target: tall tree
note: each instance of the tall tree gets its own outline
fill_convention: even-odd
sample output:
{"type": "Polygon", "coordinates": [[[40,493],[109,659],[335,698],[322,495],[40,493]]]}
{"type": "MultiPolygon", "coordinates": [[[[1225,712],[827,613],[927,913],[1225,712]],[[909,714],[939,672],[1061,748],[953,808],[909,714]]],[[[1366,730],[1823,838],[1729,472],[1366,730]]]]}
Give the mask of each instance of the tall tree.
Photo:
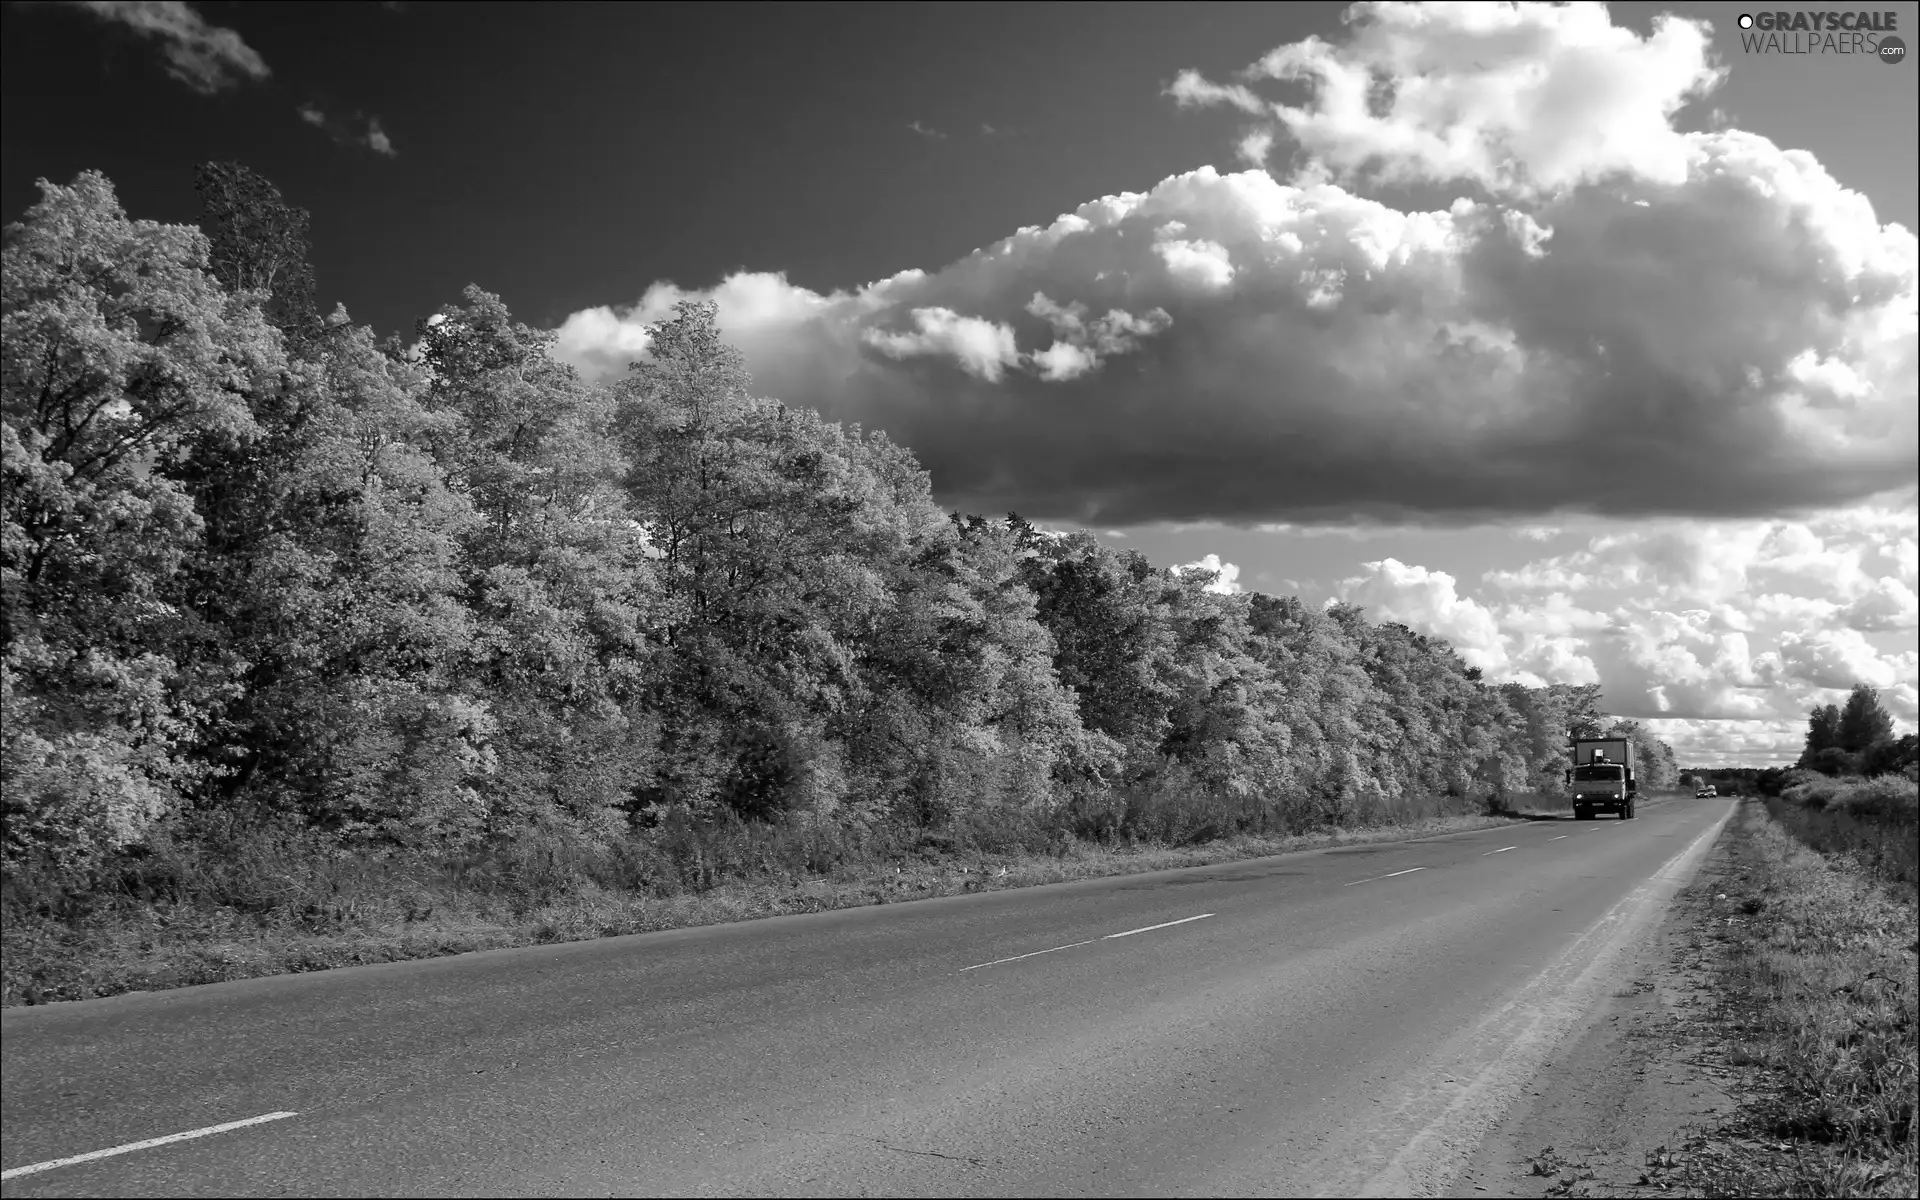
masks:
{"type": "Polygon", "coordinates": [[[83,856],[130,841],[176,804],[196,773],[191,751],[228,700],[237,663],[219,651],[218,635],[201,617],[182,570],[201,546],[202,522],[180,477],[197,448],[237,445],[256,432],[245,394],[270,385],[284,366],[280,345],[252,298],[229,296],[207,272],[208,242],[197,229],[128,219],[105,176],[88,171],[67,188],[41,181],[42,200],[9,232],[4,258],[0,460],[5,486],[0,495],[0,647],[5,693],[5,834],[9,851],[36,847],[83,856]]]}
{"type": "Polygon", "coordinates": [[[1892,717],[1879,701],[1877,690],[1866,684],[1856,683],[1839,715],[1834,742],[1845,752],[1856,754],[1892,737],[1894,727],[1892,717]]]}
{"type": "Polygon", "coordinates": [[[1809,766],[1822,751],[1839,747],[1841,712],[1837,705],[1830,704],[1816,705],[1810,710],[1808,727],[1803,752],[1799,761],[1801,766],[1809,766]]]}
{"type": "Polygon", "coordinates": [[[548,353],[554,336],[517,323],[497,296],[469,286],[464,305],[446,307],[421,324],[420,341],[430,381],[429,404],[441,419],[428,426],[430,448],[453,490],[471,502],[477,518],[462,535],[463,598],[476,623],[465,670],[497,719],[500,763],[489,808],[496,829],[560,818],[598,841],[620,832],[634,791],[650,782],[652,726],[640,702],[653,651],[654,579],[645,539],[620,486],[625,464],[612,437],[612,390],[588,385],[548,353]]]}
{"type": "Polygon", "coordinates": [[[298,346],[320,329],[314,274],[310,264],[309,215],[305,209],[288,204],[275,186],[245,166],[234,162],[205,162],[196,169],[196,188],[202,204],[201,228],[210,241],[209,270],[229,291],[255,293],[260,297],[265,318],[298,346]]]}

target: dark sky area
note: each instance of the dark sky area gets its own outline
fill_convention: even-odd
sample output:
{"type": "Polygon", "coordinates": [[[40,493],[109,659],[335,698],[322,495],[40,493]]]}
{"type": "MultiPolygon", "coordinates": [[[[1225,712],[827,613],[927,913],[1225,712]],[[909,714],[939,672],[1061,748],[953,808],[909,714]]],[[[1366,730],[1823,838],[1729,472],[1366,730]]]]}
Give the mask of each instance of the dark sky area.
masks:
{"type": "MultiPolygon", "coordinates": [[[[1340,4],[868,4],[824,5],[207,3],[195,6],[207,25],[235,30],[272,73],[204,95],[168,76],[160,42],[66,4],[1,6],[0,207],[11,221],[34,201],[37,176],[67,183],[80,169],[104,169],[135,217],[194,220],[193,164],[212,157],[240,159],[311,211],[322,294],[384,331],[406,328],[473,281],[502,294],[523,320],[551,325],[586,305],[630,302],[656,278],[703,287],[735,267],[785,272],[818,290],[857,285],[912,267],[932,268],[1101,195],[1137,189],[1208,162],[1233,170],[1230,119],[1178,109],[1159,90],[1184,66],[1221,78],[1281,42],[1339,31],[1340,4]],[[376,116],[396,152],[388,158],[301,120],[300,105],[326,114],[331,126],[376,116]]],[[[1878,73],[1827,70],[1792,78],[1794,63],[1744,64],[1716,102],[1783,144],[1817,141],[1823,163],[1874,198],[1884,218],[1915,222],[1916,190],[1908,157],[1884,154],[1894,128],[1870,120],[1872,105],[1903,104],[1911,144],[1912,71],[1896,95],[1878,73]]],[[[1670,6],[1732,26],[1735,5],[1624,5],[1614,13],[1639,27],[1670,6]]]]}
{"type": "Polygon", "coordinates": [[[235,29],[273,73],[206,97],[167,78],[157,47],[126,29],[49,5],[4,7],[4,209],[11,220],[35,199],[36,176],[63,182],[89,166],[107,171],[134,216],[193,220],[192,165],[211,156],[243,160],[312,212],[322,291],[381,328],[408,325],[473,281],[505,295],[522,318],[548,324],[587,304],[630,301],[656,277],[701,285],[738,266],[789,271],[795,281],[822,289],[863,283],[913,265],[937,265],[1106,192],[1143,188],[1208,156],[1195,139],[1217,142],[1218,121],[1179,112],[1157,92],[1185,64],[1225,71],[1327,19],[1327,11],[1263,5],[622,5],[210,3],[196,6],[209,24],[235,29]],[[295,114],[303,102],[330,114],[376,113],[397,154],[391,158],[332,142],[295,114]]]}

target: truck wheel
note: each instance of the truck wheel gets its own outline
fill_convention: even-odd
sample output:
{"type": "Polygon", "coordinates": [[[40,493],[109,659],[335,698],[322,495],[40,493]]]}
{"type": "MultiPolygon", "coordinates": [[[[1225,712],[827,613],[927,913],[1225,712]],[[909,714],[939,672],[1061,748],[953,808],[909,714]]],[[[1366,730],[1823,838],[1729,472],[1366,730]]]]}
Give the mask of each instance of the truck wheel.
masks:
{"type": "Polygon", "coordinates": [[[1587,820],[1591,819],[1592,815],[1591,811],[1584,807],[1576,807],[1574,811],[1575,820],[1587,820]]]}

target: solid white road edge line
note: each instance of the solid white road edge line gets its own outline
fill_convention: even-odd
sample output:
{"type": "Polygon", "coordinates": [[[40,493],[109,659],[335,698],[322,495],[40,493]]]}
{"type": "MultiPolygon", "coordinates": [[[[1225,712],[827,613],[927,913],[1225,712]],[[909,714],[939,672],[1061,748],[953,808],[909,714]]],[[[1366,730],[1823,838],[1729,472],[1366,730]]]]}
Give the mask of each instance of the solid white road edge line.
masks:
{"type": "Polygon", "coordinates": [[[8,1169],[0,1172],[0,1180],[7,1180],[60,1168],[230,1131],[236,1129],[294,1117],[297,1113],[284,1111],[271,1113],[194,1130],[135,1142],[82,1154],[8,1169]]]}
{"type": "Polygon", "coordinates": [[[1103,940],[1124,937],[1146,932],[1170,927],[1208,918],[1216,914],[1207,913],[1186,918],[1112,934],[1104,935],[1103,940]]]}
{"type": "Polygon", "coordinates": [[[1457,1173],[1488,1130],[1495,1126],[1565,1037],[1590,1018],[1596,999],[1612,984],[1618,958],[1664,915],[1667,902],[1695,873],[1736,810],[1731,805],[1711,825],[1620,900],[1515,993],[1510,1000],[1471,1029],[1447,1041],[1420,1069],[1423,1079],[1401,1094],[1399,1103],[1384,1106],[1366,1133],[1370,1146],[1343,1145],[1325,1153],[1320,1194],[1389,1197],[1447,1195],[1457,1173]]]}
{"type": "Polygon", "coordinates": [[[1391,878],[1426,870],[1426,867],[1415,867],[1381,876],[1349,882],[1342,886],[1354,886],[1383,879],[1391,878]]]}

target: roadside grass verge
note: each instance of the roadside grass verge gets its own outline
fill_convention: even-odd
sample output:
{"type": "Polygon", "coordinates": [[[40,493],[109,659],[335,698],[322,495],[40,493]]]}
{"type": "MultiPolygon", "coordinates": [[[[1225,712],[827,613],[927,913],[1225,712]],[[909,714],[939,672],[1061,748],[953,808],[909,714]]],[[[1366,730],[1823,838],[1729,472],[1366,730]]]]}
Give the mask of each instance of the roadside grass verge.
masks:
{"type": "Polygon", "coordinates": [[[674,826],[607,847],[535,832],[470,856],[445,858],[346,852],[300,830],[251,829],[162,840],[83,888],[52,873],[11,872],[0,889],[0,1004],[34,1004],[507,947],[555,943],[1235,861],[1309,849],[1414,838],[1502,825],[1557,811],[1550,798],[1520,797],[1513,806],[1418,796],[1346,811],[1342,827],[1216,836],[1204,827],[1153,840],[1097,842],[995,813],[939,830],[883,830],[860,840],[835,831],[758,825],[699,830],[674,826]]]}
{"type": "Polygon", "coordinates": [[[1693,1195],[1772,1197],[1911,1197],[1916,1191],[1916,1083],[1920,1076],[1916,1047],[1916,914],[1914,888],[1888,886],[1885,857],[1859,852],[1860,829],[1800,819],[1807,806],[1788,799],[1785,804],[1746,802],[1729,828],[1732,862],[1703,931],[1716,943],[1714,1003],[1704,1019],[1726,1063],[1743,1083],[1741,1111],[1725,1130],[1692,1132],[1674,1180],[1693,1195]],[[1795,835],[1804,827],[1833,849],[1823,854],[1795,835]]]}
{"type": "Polygon", "coordinates": [[[1901,776],[1884,775],[1868,779],[1815,776],[1786,787],[1780,797],[1767,801],[1772,818],[1815,851],[1846,859],[1860,872],[1887,885],[1897,894],[1912,894],[1920,882],[1920,785],[1901,776]]]}

